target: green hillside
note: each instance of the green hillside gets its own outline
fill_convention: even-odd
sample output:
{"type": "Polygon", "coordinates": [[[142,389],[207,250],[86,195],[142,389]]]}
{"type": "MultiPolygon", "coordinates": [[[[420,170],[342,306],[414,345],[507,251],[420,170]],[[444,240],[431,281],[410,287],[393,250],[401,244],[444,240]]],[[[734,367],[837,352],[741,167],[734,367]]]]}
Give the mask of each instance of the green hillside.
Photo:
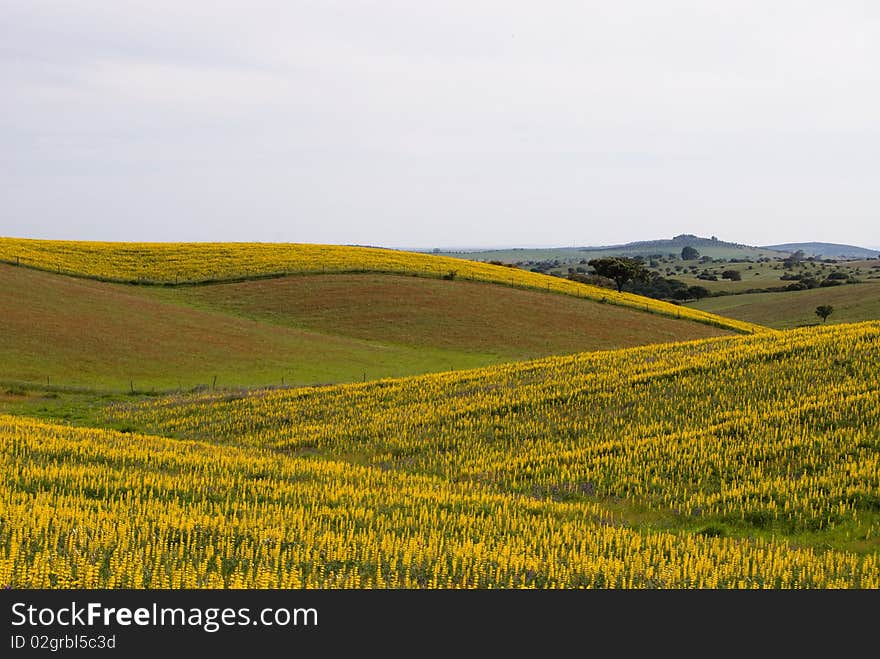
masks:
{"type": "Polygon", "coordinates": [[[821,242],[801,242],[767,246],[762,249],[777,250],[787,252],[803,251],[805,256],[814,256],[822,258],[836,258],[853,259],[874,258],[880,255],[880,251],[851,245],[821,242]]]}
{"type": "Polygon", "coordinates": [[[190,389],[198,385],[213,385],[215,375],[218,387],[306,384],[353,381],[478,366],[531,357],[721,335],[724,331],[710,326],[571,297],[484,283],[381,275],[315,275],[230,284],[158,289],[80,279],[0,264],[0,305],[5,311],[0,353],[0,382],[111,390],[190,389]]]}
{"type": "Polygon", "coordinates": [[[822,321],[814,314],[818,305],[832,305],[834,310],[827,323],[846,323],[880,319],[880,282],[872,281],[863,283],[796,291],[731,295],[707,298],[687,305],[692,307],[778,329],[784,329],[816,324],[822,321]]]}
{"type": "Polygon", "coordinates": [[[148,286],[176,286],[242,281],[300,275],[368,273],[395,274],[447,281],[462,280],[485,282],[523,289],[552,292],[675,318],[683,318],[742,333],[760,332],[764,328],[662,301],[551,276],[523,269],[383,248],[344,245],[285,243],[155,243],[36,240],[0,237],[0,261],[22,267],[106,282],[131,283],[148,286]]]}

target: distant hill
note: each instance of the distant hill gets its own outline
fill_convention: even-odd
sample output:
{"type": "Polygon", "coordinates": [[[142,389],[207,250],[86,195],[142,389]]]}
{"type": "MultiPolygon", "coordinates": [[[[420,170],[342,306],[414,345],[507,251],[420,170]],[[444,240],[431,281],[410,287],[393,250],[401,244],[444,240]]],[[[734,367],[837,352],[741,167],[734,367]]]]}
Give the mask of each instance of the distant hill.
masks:
{"type": "Polygon", "coordinates": [[[806,242],[802,243],[789,243],[762,247],[765,249],[789,252],[795,252],[802,249],[806,256],[812,256],[826,258],[854,258],[858,259],[880,257],[880,251],[851,245],[817,242],[806,242]]]}
{"type": "Polygon", "coordinates": [[[646,241],[639,241],[631,242],[626,244],[603,247],[597,249],[630,249],[651,248],[682,247],[686,246],[703,247],[742,248],[753,249],[748,245],[720,240],[714,236],[709,238],[697,236],[692,234],[680,234],[670,239],[662,239],[646,241]]]}
{"type": "Polygon", "coordinates": [[[782,257],[779,251],[720,240],[715,237],[702,237],[691,234],[680,234],[670,239],[663,239],[633,242],[619,245],[547,248],[518,248],[490,250],[435,251],[438,255],[452,256],[480,261],[498,260],[504,262],[511,262],[558,260],[562,262],[571,262],[605,256],[639,256],[679,254],[684,246],[693,246],[703,255],[715,258],[735,258],[756,260],[763,257],[782,257]]]}
{"type": "Polygon", "coordinates": [[[477,259],[465,260],[388,249],[333,245],[278,243],[145,243],[38,240],[0,237],[0,262],[59,274],[110,282],[169,287],[192,284],[227,283],[289,276],[364,273],[405,275],[445,281],[458,280],[480,281],[525,289],[552,292],[676,318],[686,318],[702,323],[746,333],[758,332],[763,328],[685,308],[664,301],[577,282],[529,270],[482,263],[477,259]]]}
{"type": "Polygon", "coordinates": [[[679,234],[670,239],[662,239],[646,241],[638,241],[620,245],[584,248],[584,250],[592,250],[610,253],[633,254],[678,254],[684,247],[689,246],[696,248],[701,254],[715,257],[746,257],[779,256],[775,250],[720,240],[716,237],[702,237],[691,234],[679,234]]]}

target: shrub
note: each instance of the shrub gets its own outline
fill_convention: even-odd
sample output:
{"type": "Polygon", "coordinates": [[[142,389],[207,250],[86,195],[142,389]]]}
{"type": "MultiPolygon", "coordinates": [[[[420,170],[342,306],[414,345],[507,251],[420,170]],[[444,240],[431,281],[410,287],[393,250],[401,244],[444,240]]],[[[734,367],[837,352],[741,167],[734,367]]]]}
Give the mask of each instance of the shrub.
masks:
{"type": "Polygon", "coordinates": [[[693,298],[698,299],[709,297],[711,293],[706,287],[694,285],[687,288],[689,296],[693,298]]]}

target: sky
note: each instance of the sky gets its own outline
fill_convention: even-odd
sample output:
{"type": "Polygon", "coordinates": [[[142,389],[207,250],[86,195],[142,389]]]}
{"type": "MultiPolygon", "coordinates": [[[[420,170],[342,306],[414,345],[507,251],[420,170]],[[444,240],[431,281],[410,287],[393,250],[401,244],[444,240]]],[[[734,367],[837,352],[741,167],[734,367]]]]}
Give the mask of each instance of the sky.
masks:
{"type": "Polygon", "coordinates": [[[754,245],[812,240],[880,247],[880,4],[869,0],[727,1],[608,0],[603,2],[436,0],[237,2],[0,0],[0,236],[93,240],[184,241],[271,241],[418,247],[564,246],[617,244],[690,233],[754,245]]]}

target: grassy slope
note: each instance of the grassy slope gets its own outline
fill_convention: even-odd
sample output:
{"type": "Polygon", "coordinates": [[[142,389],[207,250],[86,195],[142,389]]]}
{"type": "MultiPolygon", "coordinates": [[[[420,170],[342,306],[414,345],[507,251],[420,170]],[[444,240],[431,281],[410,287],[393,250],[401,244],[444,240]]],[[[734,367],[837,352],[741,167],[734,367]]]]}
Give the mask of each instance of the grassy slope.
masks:
{"type": "Polygon", "coordinates": [[[159,290],[71,278],[0,264],[0,308],[6,310],[0,346],[0,381],[50,384],[116,390],[127,389],[133,379],[135,389],[191,387],[212,382],[216,374],[219,386],[264,385],[287,383],[312,384],[394,376],[485,365],[514,358],[617,347],[722,334],[717,328],[562,296],[476,283],[397,277],[385,280],[380,276],[297,277],[235,284],[159,290]],[[186,307],[187,301],[214,308],[186,307]],[[398,296],[398,284],[406,293],[398,296]]]}
{"type": "Polygon", "coordinates": [[[794,252],[801,249],[807,256],[813,255],[817,256],[834,258],[841,257],[850,258],[854,256],[866,258],[872,258],[878,255],[878,251],[862,247],[844,244],[820,242],[807,242],[803,243],[790,243],[766,246],[766,249],[770,249],[779,250],[787,252],[794,252]]]}
{"type": "Polygon", "coordinates": [[[828,320],[828,324],[880,319],[880,283],[873,282],[799,291],[734,295],[703,299],[688,306],[779,329],[784,329],[820,323],[819,318],[815,314],[815,307],[829,303],[835,310],[828,320]]]}
{"type": "Polygon", "coordinates": [[[515,268],[398,250],[336,245],[270,243],[122,243],[75,241],[51,241],[0,237],[0,261],[56,273],[107,281],[170,285],[237,281],[297,274],[388,273],[498,283],[520,288],[560,293],[676,318],[685,317],[706,324],[748,334],[763,331],[761,327],[633,294],[623,293],[515,268]]]}
{"type": "Polygon", "coordinates": [[[448,281],[389,275],[362,274],[295,277],[173,289],[153,289],[154,294],[164,299],[274,323],[362,339],[409,345],[490,353],[504,359],[519,359],[533,356],[613,348],[720,335],[718,328],[594,303],[576,298],[467,281],[448,281]]]}
{"type": "Polygon", "coordinates": [[[3,265],[0,269],[0,307],[6,309],[3,338],[0,342],[0,380],[45,383],[48,375],[51,384],[106,389],[127,388],[133,378],[135,388],[189,388],[201,383],[211,383],[215,374],[222,386],[279,384],[282,376],[295,383],[333,382],[360,379],[365,371],[371,377],[424,372],[441,368],[492,363],[492,356],[375,343],[267,324],[210,311],[189,309],[151,298],[138,289],[52,275],[3,265]]]}

